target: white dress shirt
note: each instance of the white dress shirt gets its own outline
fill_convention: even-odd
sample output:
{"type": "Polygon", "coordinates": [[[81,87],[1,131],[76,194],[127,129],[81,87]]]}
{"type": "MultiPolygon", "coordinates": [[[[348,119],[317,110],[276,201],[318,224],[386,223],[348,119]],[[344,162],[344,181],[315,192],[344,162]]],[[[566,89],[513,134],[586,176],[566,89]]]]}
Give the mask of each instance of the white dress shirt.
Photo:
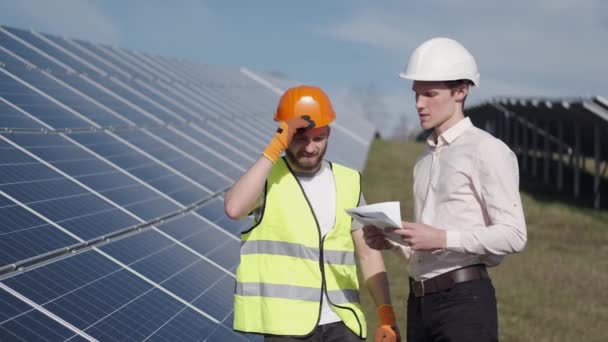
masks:
{"type": "Polygon", "coordinates": [[[526,228],[519,191],[519,174],[516,156],[503,142],[482,130],[475,128],[468,117],[463,119],[439,136],[435,142],[432,135],[427,141],[429,147],[419,158],[414,169],[415,222],[424,224],[447,231],[447,249],[431,252],[413,251],[410,258],[409,274],[416,280],[427,279],[454,269],[477,263],[484,263],[489,266],[494,266],[499,264],[505,254],[522,251],[527,239],[526,228]]]}

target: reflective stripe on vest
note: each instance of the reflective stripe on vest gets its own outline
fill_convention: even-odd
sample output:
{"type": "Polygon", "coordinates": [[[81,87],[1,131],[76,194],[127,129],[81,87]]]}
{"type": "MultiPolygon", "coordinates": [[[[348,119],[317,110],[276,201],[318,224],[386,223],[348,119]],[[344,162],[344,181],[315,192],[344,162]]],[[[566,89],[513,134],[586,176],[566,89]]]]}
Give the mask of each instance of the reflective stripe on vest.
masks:
{"type": "MultiPolygon", "coordinates": [[[[313,260],[319,260],[320,253],[318,248],[304,246],[300,244],[277,241],[261,240],[248,241],[243,243],[241,249],[241,255],[264,253],[266,254],[292,256],[295,257],[313,260]]],[[[356,265],[355,260],[354,252],[348,251],[324,250],[324,261],[329,264],[356,265]]]]}
{"type": "MultiPolygon", "coordinates": [[[[237,282],[236,286],[235,293],[242,296],[257,296],[277,298],[293,299],[307,301],[318,302],[320,297],[320,289],[316,288],[279,284],[257,283],[243,283],[237,282]]],[[[333,291],[328,291],[328,295],[334,304],[357,303],[359,302],[359,290],[335,290],[333,291]]]]}

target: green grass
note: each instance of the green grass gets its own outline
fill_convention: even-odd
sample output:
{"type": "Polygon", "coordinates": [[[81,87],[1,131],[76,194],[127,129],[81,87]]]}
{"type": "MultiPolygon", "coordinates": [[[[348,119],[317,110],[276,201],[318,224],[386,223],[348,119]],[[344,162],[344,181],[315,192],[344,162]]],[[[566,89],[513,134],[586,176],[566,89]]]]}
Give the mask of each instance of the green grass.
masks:
{"type": "MultiPolygon", "coordinates": [[[[556,202],[541,202],[522,192],[522,197],[528,229],[528,244],[522,253],[508,256],[501,265],[490,270],[497,295],[498,305],[500,341],[605,341],[608,335],[604,327],[608,321],[608,213],[570,207],[556,202]]],[[[412,168],[419,153],[425,148],[424,144],[375,140],[371,146],[363,176],[363,189],[368,203],[395,200],[401,201],[402,216],[410,220],[413,216],[412,189],[412,168]]],[[[389,276],[393,301],[402,334],[405,338],[405,306],[408,293],[406,261],[386,252],[384,256],[389,276]]],[[[373,340],[373,334],[377,321],[375,306],[367,290],[362,285],[362,303],[367,316],[369,328],[369,341],[373,340]]]]}

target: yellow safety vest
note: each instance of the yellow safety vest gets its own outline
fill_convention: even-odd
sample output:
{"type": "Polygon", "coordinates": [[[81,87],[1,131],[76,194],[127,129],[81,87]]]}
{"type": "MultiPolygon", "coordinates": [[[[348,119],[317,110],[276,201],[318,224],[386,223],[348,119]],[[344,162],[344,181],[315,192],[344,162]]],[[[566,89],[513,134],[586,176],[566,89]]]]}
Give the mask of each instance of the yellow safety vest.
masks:
{"type": "Polygon", "coordinates": [[[331,306],[348,328],[361,338],[365,338],[367,333],[366,321],[359,302],[359,290],[353,242],[351,236],[351,219],[343,209],[357,206],[360,198],[360,174],[356,171],[334,163],[332,167],[336,191],[336,220],[333,229],[322,239],[317,220],[301,186],[284,159],[279,159],[275,164],[267,180],[264,205],[262,217],[254,227],[242,234],[240,264],[237,270],[234,303],[234,329],[243,332],[279,335],[302,336],[310,334],[319,323],[322,291],[326,292],[331,306]]]}

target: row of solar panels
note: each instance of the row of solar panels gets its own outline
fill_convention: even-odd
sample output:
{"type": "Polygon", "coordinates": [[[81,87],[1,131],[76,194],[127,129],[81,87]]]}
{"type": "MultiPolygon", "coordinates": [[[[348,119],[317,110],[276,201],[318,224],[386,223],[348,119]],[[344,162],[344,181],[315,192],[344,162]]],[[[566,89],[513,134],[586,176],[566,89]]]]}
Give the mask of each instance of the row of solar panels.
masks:
{"type": "Polygon", "coordinates": [[[501,119],[515,117],[526,125],[541,130],[555,140],[561,140],[561,144],[573,149],[576,143],[576,129],[580,130],[585,133],[579,137],[580,151],[585,156],[594,157],[595,153],[594,129],[608,130],[608,99],[600,96],[585,98],[561,98],[557,99],[541,98],[495,98],[468,109],[467,113],[475,119],[482,123],[493,122],[497,123],[486,128],[498,135],[504,135],[507,127],[499,124],[501,119]]]}
{"type": "MultiPolygon", "coordinates": [[[[258,156],[275,126],[269,113],[278,99],[277,94],[239,70],[208,66],[2,26],[0,30],[0,341],[106,340],[233,341],[258,338],[232,332],[232,297],[241,231],[252,223],[248,220],[232,221],[224,216],[222,194],[258,156]]],[[[356,155],[334,153],[347,163],[362,165],[368,143],[343,126],[331,138],[340,146],[355,147],[356,155]]]]}
{"type": "Polygon", "coordinates": [[[537,98],[495,98],[468,109],[467,113],[478,126],[484,128],[503,140],[517,153],[520,159],[520,170],[525,174],[541,178],[545,184],[551,185],[551,190],[572,193],[578,204],[591,205],[596,208],[606,207],[606,201],[600,201],[601,194],[608,190],[607,178],[608,152],[606,141],[608,134],[608,100],[600,96],[586,98],[563,98],[559,99],[537,98]]]}

